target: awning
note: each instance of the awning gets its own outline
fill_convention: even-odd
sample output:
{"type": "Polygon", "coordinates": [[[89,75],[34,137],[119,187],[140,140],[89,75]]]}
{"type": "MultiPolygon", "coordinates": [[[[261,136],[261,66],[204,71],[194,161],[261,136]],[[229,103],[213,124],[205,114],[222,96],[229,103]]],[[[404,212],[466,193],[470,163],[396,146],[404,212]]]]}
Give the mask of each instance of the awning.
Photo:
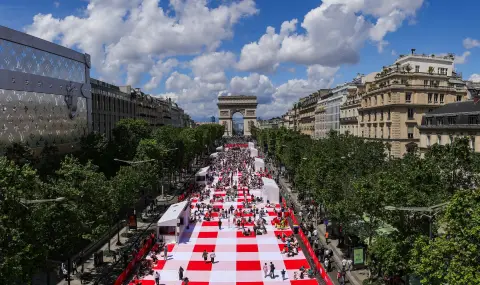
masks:
{"type": "Polygon", "coordinates": [[[158,228],[159,227],[164,226],[173,226],[171,227],[177,226],[178,222],[178,220],[181,216],[181,213],[190,202],[191,201],[182,201],[184,202],[177,203],[170,206],[157,223],[158,228]]]}

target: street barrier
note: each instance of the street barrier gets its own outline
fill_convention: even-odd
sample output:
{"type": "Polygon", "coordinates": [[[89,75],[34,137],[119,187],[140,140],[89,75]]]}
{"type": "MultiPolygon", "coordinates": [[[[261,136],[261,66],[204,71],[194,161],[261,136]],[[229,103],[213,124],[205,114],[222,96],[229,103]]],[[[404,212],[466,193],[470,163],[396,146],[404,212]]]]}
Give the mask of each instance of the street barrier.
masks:
{"type": "MultiPolygon", "coordinates": [[[[308,239],[303,232],[301,228],[298,228],[298,233],[306,248],[308,252],[312,258],[317,270],[320,274],[320,275],[326,284],[327,285],[334,285],[324,268],[320,261],[318,259],[308,240],[308,239]]],[[[294,214],[293,210],[289,209],[290,216],[294,225],[300,225],[294,214]]]]}
{"type": "Polygon", "coordinates": [[[149,251],[152,245],[155,240],[155,236],[151,236],[144,245],[134,257],[127,266],[125,270],[120,275],[117,279],[114,285],[122,285],[124,282],[129,276],[132,271],[135,267],[136,263],[142,260],[142,259],[149,251]]]}

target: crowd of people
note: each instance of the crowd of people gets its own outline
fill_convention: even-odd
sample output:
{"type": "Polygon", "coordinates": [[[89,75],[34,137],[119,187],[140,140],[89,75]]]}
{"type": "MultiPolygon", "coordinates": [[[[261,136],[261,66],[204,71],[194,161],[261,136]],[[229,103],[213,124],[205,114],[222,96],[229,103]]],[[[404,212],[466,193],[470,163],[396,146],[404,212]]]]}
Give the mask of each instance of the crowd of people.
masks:
{"type": "MultiPolygon", "coordinates": [[[[246,236],[267,234],[267,221],[266,216],[275,216],[272,222],[276,229],[283,232],[277,235],[284,245],[282,253],[289,257],[299,254],[299,242],[291,231],[288,231],[287,210],[282,204],[279,210],[277,204],[266,201],[256,192],[251,190],[263,188],[262,177],[269,175],[267,171],[255,171],[255,160],[251,156],[249,148],[234,148],[220,153],[214,158],[206,176],[206,185],[195,185],[190,194],[191,208],[190,221],[192,225],[206,221],[213,221],[218,222],[219,229],[222,229],[222,221],[228,223],[228,227],[235,227],[246,236]],[[214,206],[216,204],[236,201],[238,197],[242,198],[242,207],[236,208],[232,206],[226,208],[214,206]]],[[[157,243],[149,254],[146,260],[142,265],[142,270],[134,280],[139,280],[140,273],[153,275],[158,285],[161,278],[160,272],[152,269],[154,264],[161,258],[168,259],[168,245],[157,243]]],[[[302,267],[294,273],[293,279],[315,278],[316,270],[308,269],[302,267]]],[[[209,256],[212,263],[215,263],[215,252],[202,252],[203,259],[207,262],[209,256]]],[[[178,271],[179,280],[183,280],[183,284],[188,284],[189,279],[183,275],[184,270],[181,266],[178,271]]],[[[272,263],[269,268],[272,273],[275,269],[272,263]]],[[[280,273],[285,281],[285,269],[280,273]]],[[[275,278],[273,272],[271,278],[275,278]]]]}

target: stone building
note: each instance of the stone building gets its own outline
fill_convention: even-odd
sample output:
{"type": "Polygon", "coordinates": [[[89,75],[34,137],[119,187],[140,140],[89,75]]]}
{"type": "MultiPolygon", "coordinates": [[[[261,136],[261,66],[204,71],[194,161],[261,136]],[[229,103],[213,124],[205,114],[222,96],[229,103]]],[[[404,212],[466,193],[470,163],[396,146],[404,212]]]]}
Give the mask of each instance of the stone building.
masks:
{"type": "Polygon", "coordinates": [[[402,55],[395,61],[393,65],[384,67],[382,71],[377,74],[374,81],[366,84],[366,91],[362,96],[361,105],[358,109],[360,134],[363,138],[383,141],[390,144],[389,153],[396,157],[400,157],[419,146],[420,140],[420,134],[418,128],[424,114],[449,103],[467,100],[467,91],[460,75],[454,72],[454,55],[441,56],[416,54],[413,49],[410,55],[402,55]]]}

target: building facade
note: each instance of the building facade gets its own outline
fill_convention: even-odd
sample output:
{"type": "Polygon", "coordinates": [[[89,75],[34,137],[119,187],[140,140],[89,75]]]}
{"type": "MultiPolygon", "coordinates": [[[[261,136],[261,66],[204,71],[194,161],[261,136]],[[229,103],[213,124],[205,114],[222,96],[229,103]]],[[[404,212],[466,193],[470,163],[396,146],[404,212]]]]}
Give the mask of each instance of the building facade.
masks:
{"type": "Polygon", "coordinates": [[[92,95],[92,130],[96,132],[104,134],[109,140],[112,136],[112,131],[119,120],[127,118],[142,119],[148,122],[152,126],[156,126],[171,125],[177,127],[191,127],[193,123],[188,115],[185,114],[183,110],[170,100],[151,96],[144,93],[138,88],[133,88],[130,86],[117,86],[100,81],[95,79],[91,79],[92,95]]]}
{"type": "Polygon", "coordinates": [[[321,97],[317,104],[315,116],[315,128],[315,138],[319,139],[326,138],[331,130],[336,131],[340,131],[340,107],[345,103],[347,98],[349,94],[356,91],[357,82],[350,82],[338,86],[332,89],[327,93],[321,97]]]}
{"type": "Polygon", "coordinates": [[[406,153],[417,148],[420,142],[420,134],[418,128],[424,114],[449,103],[467,100],[467,90],[463,81],[454,71],[454,59],[453,55],[444,56],[426,55],[415,54],[413,49],[412,54],[400,56],[393,65],[386,67],[376,75],[374,82],[367,82],[365,92],[362,96],[361,106],[358,108],[360,136],[365,138],[383,141],[389,144],[389,154],[400,158],[406,153]]]}
{"type": "Polygon", "coordinates": [[[420,139],[419,149],[422,155],[434,144],[444,145],[452,143],[455,138],[462,137],[467,137],[470,142],[470,147],[476,152],[480,152],[480,105],[477,100],[469,100],[467,101],[451,103],[427,113],[423,117],[421,125],[419,127],[420,139]]]}
{"type": "Polygon", "coordinates": [[[306,97],[300,99],[299,103],[299,107],[298,114],[299,114],[298,129],[301,133],[309,136],[313,138],[315,133],[315,110],[320,94],[318,91],[306,97]]]}
{"type": "Polygon", "coordinates": [[[89,133],[89,127],[92,119],[89,110],[91,106],[90,73],[90,56],[5,27],[0,26],[0,103],[2,112],[0,112],[0,141],[4,144],[10,144],[15,142],[24,143],[34,150],[41,150],[46,144],[55,145],[62,152],[70,151],[76,147],[81,137],[89,133]]]}

